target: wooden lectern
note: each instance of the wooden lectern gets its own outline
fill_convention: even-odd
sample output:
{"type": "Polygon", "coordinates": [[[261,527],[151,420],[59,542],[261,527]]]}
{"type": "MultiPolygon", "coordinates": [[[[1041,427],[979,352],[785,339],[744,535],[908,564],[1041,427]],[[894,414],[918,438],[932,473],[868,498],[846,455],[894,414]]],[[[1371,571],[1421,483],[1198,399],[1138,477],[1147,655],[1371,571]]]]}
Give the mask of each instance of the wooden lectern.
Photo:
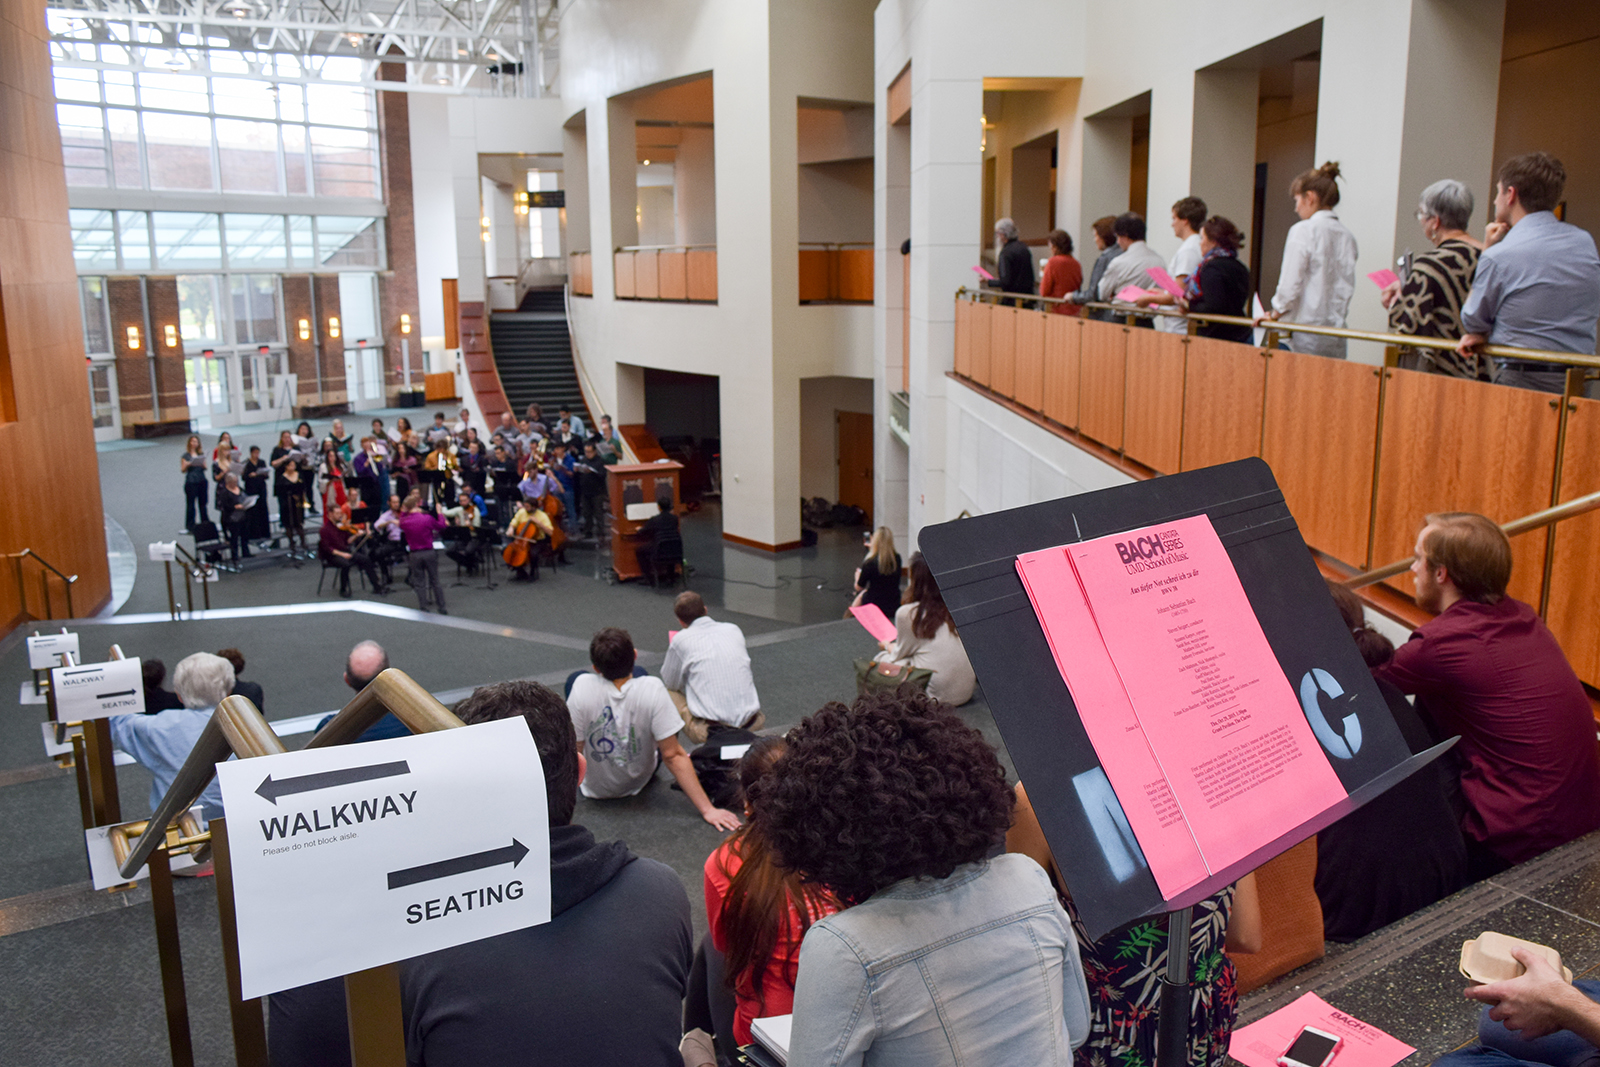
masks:
{"type": "Polygon", "coordinates": [[[623,580],[643,577],[636,553],[643,543],[637,534],[644,522],[659,511],[655,501],[664,492],[670,492],[675,513],[680,507],[680,479],[683,465],[674,461],[662,461],[653,463],[608,465],[606,469],[610,505],[613,517],[612,555],[614,572],[623,580]],[[633,514],[639,517],[630,517],[629,508],[635,505],[633,514]]]}

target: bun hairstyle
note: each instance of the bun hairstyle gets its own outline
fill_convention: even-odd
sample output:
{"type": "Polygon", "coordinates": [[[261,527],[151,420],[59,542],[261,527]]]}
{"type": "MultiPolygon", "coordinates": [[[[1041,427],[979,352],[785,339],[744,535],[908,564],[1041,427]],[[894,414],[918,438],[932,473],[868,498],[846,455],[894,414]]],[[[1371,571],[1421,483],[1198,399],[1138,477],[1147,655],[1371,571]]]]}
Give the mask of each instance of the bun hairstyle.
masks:
{"type": "Polygon", "coordinates": [[[1306,170],[1293,179],[1290,189],[1292,195],[1315,193],[1322,208],[1331,208],[1336,206],[1340,198],[1337,180],[1340,176],[1340,168],[1338,162],[1328,161],[1320,167],[1306,170]]]}
{"type": "Polygon", "coordinates": [[[1392,658],[1394,651],[1392,643],[1365,621],[1364,610],[1358,597],[1349,588],[1330,580],[1327,584],[1333,599],[1351,633],[1364,662],[1371,668],[1381,666],[1392,658]]]}
{"type": "Polygon", "coordinates": [[[1245,244],[1245,236],[1232,221],[1218,214],[1203,222],[1202,230],[1205,236],[1215,245],[1227,252],[1236,252],[1245,244]]]}

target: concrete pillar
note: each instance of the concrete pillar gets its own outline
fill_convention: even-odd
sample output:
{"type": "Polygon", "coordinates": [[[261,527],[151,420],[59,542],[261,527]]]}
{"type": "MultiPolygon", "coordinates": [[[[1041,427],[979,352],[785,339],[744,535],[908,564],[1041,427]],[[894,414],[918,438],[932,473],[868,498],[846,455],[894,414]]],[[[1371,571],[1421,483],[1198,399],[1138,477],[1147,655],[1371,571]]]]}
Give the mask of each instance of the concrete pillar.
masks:
{"type": "Polygon", "coordinates": [[[885,415],[875,419],[874,472],[875,521],[890,527],[901,544],[911,544],[909,521],[909,447],[888,431],[888,395],[901,391],[906,358],[908,285],[905,276],[918,252],[914,246],[911,257],[900,255],[901,244],[911,234],[910,123],[893,126],[879,123],[875,148],[875,206],[877,258],[874,350],[882,353],[882,359],[875,360],[874,403],[885,415]]]}
{"type": "Polygon", "coordinates": [[[687,127],[681,131],[681,138],[674,166],[674,195],[676,215],[675,239],[678,244],[715,244],[717,239],[716,216],[716,180],[714,130],[687,127]]]}
{"type": "Polygon", "coordinates": [[[570,252],[587,252],[591,250],[591,223],[589,185],[588,142],[584,113],[579,112],[563,129],[563,182],[566,196],[564,239],[566,249],[570,252]]]}
{"type": "Polygon", "coordinates": [[[626,99],[611,99],[606,102],[607,124],[605,145],[608,162],[608,213],[610,220],[611,242],[605,251],[638,244],[637,197],[637,141],[634,104],[626,99]]]}
{"type": "Polygon", "coordinates": [[[473,98],[453,97],[448,100],[449,151],[452,164],[452,186],[454,206],[458,280],[458,300],[462,303],[483,302],[486,298],[486,281],[481,222],[482,208],[478,169],[476,127],[473,98]]]}
{"type": "MultiPolygon", "coordinates": [[[[380,330],[384,338],[384,360],[387,398],[392,401],[406,381],[408,361],[412,385],[422,385],[424,371],[421,314],[418,298],[417,248],[411,161],[409,92],[378,92],[377,97],[384,197],[387,208],[386,237],[387,270],[379,274],[379,300],[380,330]],[[400,315],[409,315],[411,334],[402,334],[400,315]]],[[[380,65],[379,79],[404,82],[404,64],[388,63],[380,65]]]]}
{"type": "Polygon", "coordinates": [[[1222,215],[1247,232],[1250,228],[1253,204],[1260,70],[1197,70],[1194,85],[1189,193],[1206,200],[1211,214],[1222,215]]]}
{"type": "MultiPolygon", "coordinates": [[[[1081,159],[1081,205],[1080,218],[1084,225],[1106,215],[1118,215],[1127,211],[1132,134],[1131,119],[1118,117],[1091,117],[1082,124],[1081,159]]],[[[1093,247],[1085,233],[1084,246],[1093,247]]]]}

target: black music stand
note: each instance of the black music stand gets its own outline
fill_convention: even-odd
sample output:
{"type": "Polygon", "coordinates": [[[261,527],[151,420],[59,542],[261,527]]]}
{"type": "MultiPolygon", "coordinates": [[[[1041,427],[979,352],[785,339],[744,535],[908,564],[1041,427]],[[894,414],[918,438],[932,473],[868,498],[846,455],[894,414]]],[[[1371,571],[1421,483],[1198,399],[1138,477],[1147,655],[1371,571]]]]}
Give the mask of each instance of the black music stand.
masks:
{"type": "Polygon", "coordinates": [[[1266,463],[1246,460],[928,527],[918,537],[960,635],[1087,932],[1095,939],[1138,918],[1168,914],[1168,970],[1163,981],[1157,1064],[1168,1067],[1183,1063],[1189,1020],[1189,945],[1192,906],[1371,800],[1445,752],[1454,739],[1412,756],[1335,606],[1266,463]],[[1334,677],[1344,691],[1335,717],[1323,712],[1320,686],[1310,687],[1307,719],[1355,716],[1361,725],[1361,742],[1329,761],[1349,796],[1287,833],[1261,844],[1250,855],[1169,899],[1163,897],[1103,771],[1014,564],[1019,554],[1198,515],[1209,515],[1279,664],[1293,686],[1316,669],[1334,677]]]}

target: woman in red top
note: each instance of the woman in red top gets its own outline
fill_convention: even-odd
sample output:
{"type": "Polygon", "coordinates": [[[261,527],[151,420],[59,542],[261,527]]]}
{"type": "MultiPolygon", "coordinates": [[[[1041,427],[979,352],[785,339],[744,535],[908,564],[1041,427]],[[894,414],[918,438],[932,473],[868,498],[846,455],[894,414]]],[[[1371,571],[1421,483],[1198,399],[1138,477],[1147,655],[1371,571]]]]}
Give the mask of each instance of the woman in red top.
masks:
{"type": "MultiPolygon", "coordinates": [[[[704,870],[704,888],[711,941],[726,958],[726,978],[735,995],[734,1039],[739,1046],[752,1043],[751,1023],[754,1019],[791,1014],[801,943],[810,924],[840,909],[838,903],[818,886],[802,884],[797,875],[783,871],[774,861],[766,841],[755,831],[747,803],[745,824],[707,859],[704,870]]],[[[753,742],[738,766],[741,789],[748,795],[750,785],[770,772],[787,746],[781,737],[762,737],[753,742]]]]}
{"type": "MultiPolygon", "coordinates": [[[[1074,246],[1070,235],[1063,230],[1057,229],[1051,231],[1049,235],[1051,254],[1044,267],[1040,287],[1040,295],[1059,299],[1077,291],[1082,284],[1083,274],[1081,265],[1071,254],[1074,246]]],[[[1075,316],[1079,314],[1079,306],[1069,303],[1048,305],[1048,310],[1054,313],[1075,316]]]]}

